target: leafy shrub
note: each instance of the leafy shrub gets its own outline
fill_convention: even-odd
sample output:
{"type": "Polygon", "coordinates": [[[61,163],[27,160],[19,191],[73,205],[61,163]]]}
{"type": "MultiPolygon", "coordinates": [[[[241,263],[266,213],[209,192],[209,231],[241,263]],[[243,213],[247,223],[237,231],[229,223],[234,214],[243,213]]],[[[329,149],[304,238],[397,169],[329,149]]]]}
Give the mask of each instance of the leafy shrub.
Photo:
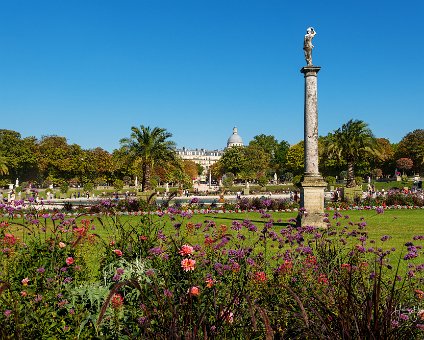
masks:
{"type": "Polygon", "coordinates": [[[122,180],[118,179],[116,179],[113,183],[113,187],[117,190],[122,190],[123,186],[124,186],[124,182],[122,180]]]}
{"type": "Polygon", "coordinates": [[[329,185],[333,185],[336,184],[336,178],[333,176],[327,176],[325,179],[325,180],[329,185]]]}

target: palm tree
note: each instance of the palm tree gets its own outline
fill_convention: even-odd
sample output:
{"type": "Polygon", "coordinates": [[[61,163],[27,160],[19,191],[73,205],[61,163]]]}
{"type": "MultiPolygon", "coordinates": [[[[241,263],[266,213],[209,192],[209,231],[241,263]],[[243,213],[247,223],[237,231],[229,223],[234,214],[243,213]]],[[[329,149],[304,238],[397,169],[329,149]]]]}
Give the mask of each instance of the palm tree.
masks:
{"type": "Polygon", "coordinates": [[[370,155],[379,156],[378,145],[376,140],[372,132],[368,127],[368,124],[360,120],[350,120],[345,124],[343,124],[341,128],[335,130],[333,134],[329,134],[327,141],[326,150],[329,157],[335,156],[338,160],[345,160],[347,163],[347,182],[346,187],[352,187],[356,186],[355,175],[355,163],[365,157],[363,156],[370,155]]]}
{"type": "Polygon", "coordinates": [[[174,160],[176,156],[175,149],[175,143],[167,139],[173,135],[162,128],[156,127],[152,129],[141,125],[140,128],[134,127],[131,128],[132,132],[130,138],[125,138],[120,141],[123,147],[133,160],[139,160],[141,164],[142,176],[142,191],[150,190],[152,188],[150,180],[152,171],[155,164],[156,163],[164,161],[174,160]]]}
{"type": "Polygon", "coordinates": [[[9,172],[7,165],[7,158],[3,156],[0,155],[0,175],[7,175],[9,172]]]}

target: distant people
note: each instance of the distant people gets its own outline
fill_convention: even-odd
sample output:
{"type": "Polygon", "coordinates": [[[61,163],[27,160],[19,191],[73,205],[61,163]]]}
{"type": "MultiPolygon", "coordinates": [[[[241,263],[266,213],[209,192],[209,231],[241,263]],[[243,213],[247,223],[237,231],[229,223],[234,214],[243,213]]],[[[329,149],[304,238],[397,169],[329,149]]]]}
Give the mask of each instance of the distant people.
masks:
{"type": "Polygon", "coordinates": [[[333,194],[333,201],[336,202],[338,201],[339,197],[338,191],[336,189],[333,194]]]}

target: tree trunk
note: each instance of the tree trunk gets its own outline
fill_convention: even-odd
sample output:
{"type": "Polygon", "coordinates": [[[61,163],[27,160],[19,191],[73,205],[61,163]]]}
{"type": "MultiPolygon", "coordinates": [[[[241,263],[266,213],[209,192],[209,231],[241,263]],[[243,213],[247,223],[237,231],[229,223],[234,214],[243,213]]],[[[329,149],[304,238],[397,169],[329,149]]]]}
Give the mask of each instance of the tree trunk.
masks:
{"type": "Polygon", "coordinates": [[[143,192],[151,189],[150,177],[151,173],[150,168],[148,164],[143,164],[142,169],[143,174],[142,175],[142,190],[143,192]]]}
{"type": "Polygon", "coordinates": [[[352,161],[348,161],[347,179],[347,182],[346,187],[350,188],[356,186],[355,176],[354,169],[354,162],[352,161]]]}

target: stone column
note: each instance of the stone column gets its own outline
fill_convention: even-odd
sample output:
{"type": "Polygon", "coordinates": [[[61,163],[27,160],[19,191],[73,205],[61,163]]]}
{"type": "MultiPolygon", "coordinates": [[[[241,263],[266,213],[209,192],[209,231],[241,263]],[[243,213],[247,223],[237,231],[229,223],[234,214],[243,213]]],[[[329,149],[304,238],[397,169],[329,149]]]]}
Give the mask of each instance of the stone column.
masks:
{"type": "Polygon", "coordinates": [[[300,214],[298,220],[298,224],[303,226],[307,225],[321,227],[325,227],[328,225],[323,222],[324,214],[324,189],[327,185],[319,172],[318,163],[318,118],[317,85],[317,77],[320,67],[311,65],[302,68],[300,72],[304,74],[305,84],[304,109],[304,175],[301,184],[301,200],[300,205],[305,211],[305,213],[300,214]]]}

